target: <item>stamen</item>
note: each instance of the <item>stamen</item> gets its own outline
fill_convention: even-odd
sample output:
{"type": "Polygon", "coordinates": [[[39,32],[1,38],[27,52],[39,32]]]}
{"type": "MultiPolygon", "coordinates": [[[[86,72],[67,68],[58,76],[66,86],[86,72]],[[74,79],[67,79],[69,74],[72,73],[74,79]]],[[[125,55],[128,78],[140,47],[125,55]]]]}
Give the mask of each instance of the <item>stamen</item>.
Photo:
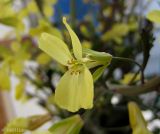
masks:
{"type": "Polygon", "coordinates": [[[67,64],[70,65],[74,64],[75,60],[73,59],[69,60],[68,59],[67,64]]]}
{"type": "Polygon", "coordinates": [[[73,75],[77,75],[81,73],[81,71],[79,70],[75,70],[77,71],[71,71],[71,73],[69,74],[73,75]]]}

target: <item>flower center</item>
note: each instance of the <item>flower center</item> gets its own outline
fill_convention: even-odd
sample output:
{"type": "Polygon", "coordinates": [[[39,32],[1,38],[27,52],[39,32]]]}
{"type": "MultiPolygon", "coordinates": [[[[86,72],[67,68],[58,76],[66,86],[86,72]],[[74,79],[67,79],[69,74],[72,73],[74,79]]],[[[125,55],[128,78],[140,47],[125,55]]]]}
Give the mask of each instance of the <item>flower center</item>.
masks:
{"type": "Polygon", "coordinates": [[[68,63],[68,68],[70,71],[72,76],[73,75],[77,75],[81,73],[84,63],[82,61],[74,60],[76,59],[72,59],[66,63],[68,63]]]}

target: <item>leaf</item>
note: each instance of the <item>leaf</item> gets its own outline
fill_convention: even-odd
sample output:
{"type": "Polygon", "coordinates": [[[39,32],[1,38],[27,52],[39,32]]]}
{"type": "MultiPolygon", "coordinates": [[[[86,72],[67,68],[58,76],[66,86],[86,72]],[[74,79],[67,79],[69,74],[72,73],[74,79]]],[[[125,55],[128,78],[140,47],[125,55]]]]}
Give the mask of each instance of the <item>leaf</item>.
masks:
{"type": "Polygon", "coordinates": [[[93,76],[94,82],[98,80],[103,73],[106,67],[104,66],[100,67],[93,73],[93,76]]]}
{"type": "Polygon", "coordinates": [[[74,115],[74,116],[67,118],[53,125],[49,130],[51,133],[56,134],[79,134],[79,132],[83,125],[83,121],[79,115],[74,115]]]}
{"type": "Polygon", "coordinates": [[[147,14],[147,19],[148,19],[153,22],[158,23],[160,23],[160,10],[154,10],[152,11],[147,14]]]}

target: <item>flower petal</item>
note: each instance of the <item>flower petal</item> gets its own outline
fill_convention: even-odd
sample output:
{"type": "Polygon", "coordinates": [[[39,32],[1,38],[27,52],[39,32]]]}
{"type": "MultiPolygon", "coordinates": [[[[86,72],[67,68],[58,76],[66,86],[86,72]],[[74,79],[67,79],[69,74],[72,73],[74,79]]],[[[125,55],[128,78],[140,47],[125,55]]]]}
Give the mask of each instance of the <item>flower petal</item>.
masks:
{"type": "Polygon", "coordinates": [[[129,102],[128,104],[129,116],[131,128],[133,129],[139,124],[143,124],[145,127],[147,124],[141,112],[141,111],[138,106],[135,102],[129,102]]]}
{"type": "Polygon", "coordinates": [[[148,130],[147,126],[147,123],[144,118],[139,107],[138,106],[135,102],[129,102],[128,105],[129,117],[130,125],[132,129],[132,134],[153,134],[148,130]]]}
{"type": "Polygon", "coordinates": [[[73,49],[74,55],[77,59],[81,59],[82,57],[82,47],[79,39],[76,34],[71,28],[68,24],[65,17],[63,17],[63,22],[67,29],[71,37],[73,49]]]}
{"type": "Polygon", "coordinates": [[[92,75],[86,66],[85,68],[84,66],[84,69],[82,73],[80,73],[79,77],[79,81],[77,81],[81,84],[78,85],[78,88],[81,93],[80,100],[81,98],[81,104],[80,102],[81,107],[85,109],[89,109],[93,107],[93,98],[94,94],[93,89],[93,79],[92,75]]]}
{"type": "Polygon", "coordinates": [[[67,71],[61,79],[56,89],[55,94],[55,101],[59,107],[60,106],[62,108],[69,110],[67,111],[75,112],[79,110],[80,108],[89,109],[93,107],[93,79],[91,74],[89,70],[85,67],[84,67],[80,73],[76,73],[78,74],[71,72],[74,70],[71,70],[67,71]]]}
{"type": "Polygon", "coordinates": [[[56,60],[58,62],[62,64],[67,66],[67,62],[71,60],[72,58],[73,60],[73,58],[66,44],[60,39],[55,36],[53,36],[47,33],[42,33],[41,38],[40,36],[38,43],[39,41],[39,48],[43,50],[46,53],[56,60]]]}

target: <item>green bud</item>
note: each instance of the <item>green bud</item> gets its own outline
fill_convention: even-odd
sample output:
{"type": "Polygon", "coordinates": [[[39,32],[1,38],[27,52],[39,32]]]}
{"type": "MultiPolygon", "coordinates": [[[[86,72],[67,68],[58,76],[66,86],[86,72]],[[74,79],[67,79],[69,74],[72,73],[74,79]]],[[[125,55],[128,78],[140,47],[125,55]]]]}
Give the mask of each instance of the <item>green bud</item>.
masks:
{"type": "Polygon", "coordinates": [[[112,59],[112,55],[108,53],[95,51],[93,50],[84,48],[83,50],[83,54],[85,55],[90,59],[95,61],[102,62],[104,64],[110,63],[112,59]]]}

